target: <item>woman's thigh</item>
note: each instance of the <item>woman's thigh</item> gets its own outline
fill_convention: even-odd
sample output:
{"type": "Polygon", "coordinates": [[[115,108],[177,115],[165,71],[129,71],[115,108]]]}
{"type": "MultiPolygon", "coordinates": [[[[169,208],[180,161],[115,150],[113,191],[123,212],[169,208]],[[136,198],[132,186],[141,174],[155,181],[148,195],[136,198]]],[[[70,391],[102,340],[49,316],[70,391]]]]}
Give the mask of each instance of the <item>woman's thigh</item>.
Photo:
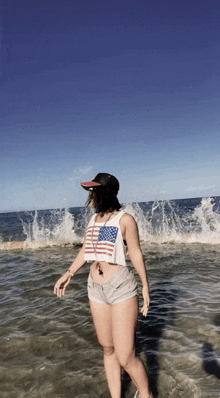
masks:
{"type": "Polygon", "coordinates": [[[135,333],[137,325],[139,308],[138,301],[138,295],[131,298],[123,301],[112,306],[112,332],[113,342],[117,358],[122,366],[125,366],[129,360],[135,353],[135,333]]]}
{"type": "Polygon", "coordinates": [[[112,306],[108,304],[97,303],[93,301],[90,300],[90,307],[95,328],[98,340],[100,344],[104,347],[113,347],[112,326],[112,306]]]}

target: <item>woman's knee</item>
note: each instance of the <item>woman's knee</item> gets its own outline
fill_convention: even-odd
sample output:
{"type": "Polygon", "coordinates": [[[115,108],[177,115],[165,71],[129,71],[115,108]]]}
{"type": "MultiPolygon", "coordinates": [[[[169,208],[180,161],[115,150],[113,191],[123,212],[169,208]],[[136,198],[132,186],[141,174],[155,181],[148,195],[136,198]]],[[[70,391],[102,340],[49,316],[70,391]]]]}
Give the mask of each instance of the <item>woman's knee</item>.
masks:
{"type": "Polygon", "coordinates": [[[135,352],[133,352],[129,355],[121,355],[117,356],[118,358],[118,360],[122,368],[127,371],[132,364],[135,359],[135,352]]]}
{"type": "Polygon", "coordinates": [[[114,346],[102,346],[104,354],[104,355],[109,356],[113,354],[115,350],[114,351],[114,346]]]}

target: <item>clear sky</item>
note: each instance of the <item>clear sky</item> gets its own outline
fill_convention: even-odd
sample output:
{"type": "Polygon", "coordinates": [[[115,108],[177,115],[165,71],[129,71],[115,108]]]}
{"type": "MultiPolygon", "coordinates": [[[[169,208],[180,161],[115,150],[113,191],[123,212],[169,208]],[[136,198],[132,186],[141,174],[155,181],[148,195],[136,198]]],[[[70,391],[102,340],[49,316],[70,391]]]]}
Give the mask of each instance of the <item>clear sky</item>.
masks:
{"type": "Polygon", "coordinates": [[[212,0],[153,0],[110,0],[1,0],[0,5],[1,52],[0,159],[0,210],[23,210],[79,206],[85,203],[87,195],[78,182],[91,180],[98,172],[109,172],[119,179],[121,186],[119,198],[122,202],[139,201],[220,195],[220,2],[212,0]]]}

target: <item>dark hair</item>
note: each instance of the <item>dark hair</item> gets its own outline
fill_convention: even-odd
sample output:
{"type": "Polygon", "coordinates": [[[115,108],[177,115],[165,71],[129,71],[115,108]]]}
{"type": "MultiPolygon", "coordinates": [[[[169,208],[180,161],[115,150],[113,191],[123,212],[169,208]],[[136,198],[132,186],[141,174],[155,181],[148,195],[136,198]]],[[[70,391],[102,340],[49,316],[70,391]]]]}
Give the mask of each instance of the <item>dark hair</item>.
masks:
{"type": "Polygon", "coordinates": [[[105,212],[108,210],[117,210],[117,211],[122,207],[118,200],[117,196],[107,187],[99,186],[101,187],[94,187],[92,191],[92,196],[90,192],[90,194],[86,204],[88,206],[91,202],[92,199],[95,199],[96,204],[95,208],[95,212],[98,213],[105,212]]]}

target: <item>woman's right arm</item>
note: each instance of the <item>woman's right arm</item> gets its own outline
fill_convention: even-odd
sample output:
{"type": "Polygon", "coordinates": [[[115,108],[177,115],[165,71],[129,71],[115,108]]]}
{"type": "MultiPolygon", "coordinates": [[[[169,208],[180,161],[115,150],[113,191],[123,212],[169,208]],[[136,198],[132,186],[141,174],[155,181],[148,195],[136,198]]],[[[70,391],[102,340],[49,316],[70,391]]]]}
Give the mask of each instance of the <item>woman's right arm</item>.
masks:
{"type": "Polygon", "coordinates": [[[84,258],[85,242],[84,243],[77,256],[73,262],[69,269],[56,283],[54,289],[54,294],[55,294],[60,298],[65,295],[65,291],[67,287],[71,281],[71,277],[75,276],[74,275],[86,262],[84,258]]]}

